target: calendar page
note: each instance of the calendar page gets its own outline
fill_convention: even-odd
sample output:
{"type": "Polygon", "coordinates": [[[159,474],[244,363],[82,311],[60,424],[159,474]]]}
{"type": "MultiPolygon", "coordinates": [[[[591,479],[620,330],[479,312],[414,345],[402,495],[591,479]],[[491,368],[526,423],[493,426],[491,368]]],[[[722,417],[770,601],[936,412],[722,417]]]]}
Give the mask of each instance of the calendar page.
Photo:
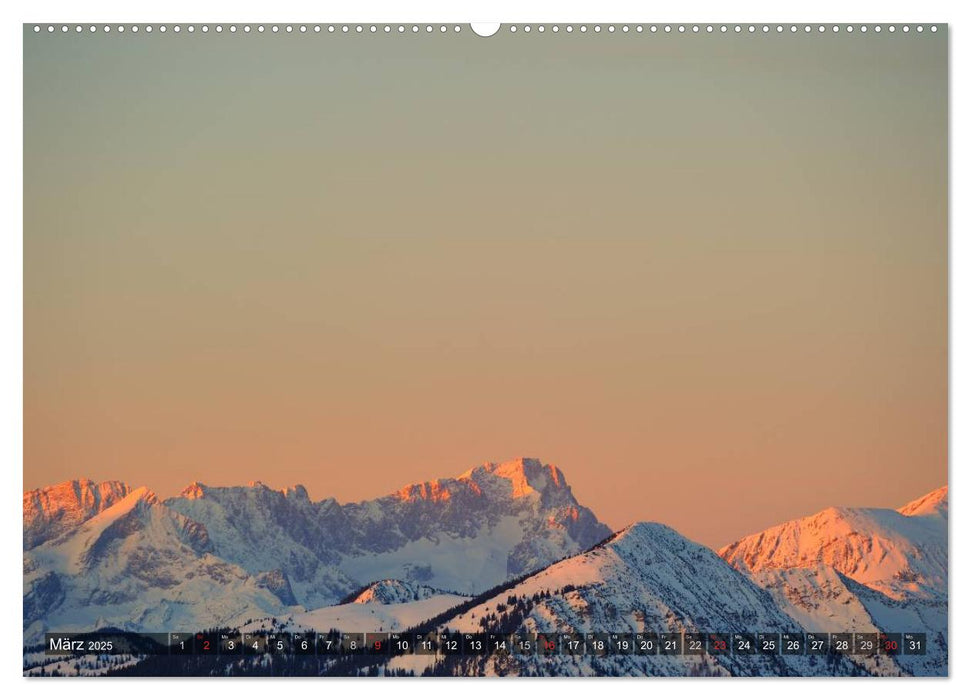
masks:
{"type": "Polygon", "coordinates": [[[948,28],[946,24],[382,24],[176,23],[23,25],[24,261],[23,676],[836,676],[948,676],[948,28]]]}

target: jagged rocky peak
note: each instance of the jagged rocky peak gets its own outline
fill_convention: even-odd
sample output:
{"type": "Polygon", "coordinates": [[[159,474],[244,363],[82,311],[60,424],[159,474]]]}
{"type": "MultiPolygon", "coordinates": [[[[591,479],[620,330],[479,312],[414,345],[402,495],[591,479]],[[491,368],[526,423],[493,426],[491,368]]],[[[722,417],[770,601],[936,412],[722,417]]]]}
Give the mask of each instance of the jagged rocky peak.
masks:
{"type": "Polygon", "coordinates": [[[945,485],[905,505],[899,509],[900,513],[907,516],[940,515],[947,519],[949,510],[948,501],[948,486],[945,485]]]}
{"type": "Polygon", "coordinates": [[[518,499],[532,496],[559,493],[572,494],[563,474],[556,466],[543,464],[539,459],[524,457],[499,463],[486,463],[472,468],[454,478],[444,478],[409,484],[400,489],[393,495],[403,501],[418,501],[449,502],[458,492],[503,499],[507,498],[518,499]]]}
{"type": "Polygon", "coordinates": [[[441,480],[432,481],[408,484],[397,491],[394,495],[399,499],[405,501],[422,501],[443,502],[451,500],[453,492],[449,487],[447,483],[441,480]]]}
{"type": "Polygon", "coordinates": [[[38,509],[50,514],[59,511],[98,512],[124,497],[133,489],[122,481],[112,480],[98,483],[86,478],[62,482],[58,484],[26,492],[24,496],[24,508],[38,509]]]}
{"type": "Polygon", "coordinates": [[[230,496],[234,494],[244,494],[248,492],[256,492],[270,494],[280,494],[286,497],[300,500],[309,501],[309,494],[303,485],[298,484],[278,490],[273,488],[260,480],[250,480],[243,486],[229,486],[213,487],[197,481],[190,484],[183,489],[179,497],[188,500],[196,500],[209,497],[230,496]]]}
{"type": "Polygon", "coordinates": [[[287,497],[305,501],[309,501],[309,495],[306,488],[300,484],[294,484],[296,485],[285,487],[283,490],[283,495],[287,497]]]}
{"type": "Polygon", "coordinates": [[[110,532],[112,544],[149,521],[172,523],[152,531],[170,540],[172,547],[188,544],[194,552],[207,552],[260,578],[261,587],[282,599],[310,607],[334,604],[370,581],[396,579],[450,591],[477,592],[586,549],[612,532],[588,509],[578,503],[560,470],[532,458],[480,465],[461,476],[415,484],[378,498],[343,505],[331,498],[313,503],[302,485],[276,490],[256,481],[249,485],[213,486],[194,481],[178,495],[150,508],[139,508],[110,532]],[[179,513],[181,520],[169,518],[166,512],[179,513]]]}
{"type": "Polygon", "coordinates": [[[24,548],[28,549],[69,532],[94,516],[126,497],[132,490],[129,485],[115,480],[96,483],[88,478],[67,481],[51,486],[26,492],[23,497],[24,548]]]}
{"type": "Polygon", "coordinates": [[[207,487],[203,484],[197,481],[194,481],[182,490],[180,497],[190,500],[196,500],[205,497],[207,487]]]}
{"type": "Polygon", "coordinates": [[[539,459],[523,457],[514,460],[498,463],[488,463],[475,467],[460,475],[459,480],[466,480],[481,484],[495,478],[510,482],[512,498],[519,498],[531,495],[561,490],[570,491],[563,473],[553,464],[543,464],[539,459]]]}
{"type": "Polygon", "coordinates": [[[509,461],[481,464],[457,476],[407,486],[391,496],[366,504],[354,504],[347,512],[352,521],[382,520],[380,540],[372,538],[363,544],[370,551],[388,552],[403,546],[406,542],[425,543],[412,552],[410,572],[399,565],[380,571],[371,568],[357,575],[359,579],[368,580],[381,576],[420,581],[441,588],[471,592],[480,591],[509,577],[538,569],[556,560],[583,550],[610,535],[611,529],[599,521],[591,511],[578,503],[560,470],[537,459],[522,458],[509,461]],[[454,547],[458,552],[472,539],[486,557],[459,565],[462,556],[444,557],[435,549],[454,547]],[[418,570],[425,572],[421,579],[411,575],[418,570]]]}

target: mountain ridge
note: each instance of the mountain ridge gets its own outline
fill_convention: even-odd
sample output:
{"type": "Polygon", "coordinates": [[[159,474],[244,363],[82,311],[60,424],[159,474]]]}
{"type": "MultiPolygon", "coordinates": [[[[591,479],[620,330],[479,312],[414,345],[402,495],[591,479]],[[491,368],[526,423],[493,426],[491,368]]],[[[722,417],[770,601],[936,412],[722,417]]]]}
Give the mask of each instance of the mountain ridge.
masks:
{"type": "Polygon", "coordinates": [[[576,499],[562,472],[553,465],[523,458],[479,465],[454,476],[409,484],[378,499],[342,504],[329,497],[314,502],[300,484],[276,490],[256,480],[244,486],[216,487],[193,481],[178,496],[163,500],[145,486],[75,479],[24,494],[24,637],[35,642],[48,629],[89,629],[108,626],[134,630],[225,625],[286,618],[300,625],[376,623],[384,630],[425,620],[460,631],[507,631],[508,624],[532,631],[733,631],[753,628],[798,631],[927,631],[929,655],[858,661],[827,669],[799,660],[662,659],[652,660],[559,659],[550,666],[495,667],[493,658],[469,673],[655,674],[819,675],[821,671],[844,673],[936,675],[947,674],[947,487],[941,487],[896,509],[833,507],[768,528],[714,552],[660,523],[637,522],[613,533],[576,499]]]}
{"type": "Polygon", "coordinates": [[[830,507],[811,515],[787,521],[745,537],[718,550],[718,554],[735,566],[756,573],[766,569],[814,568],[820,565],[829,566],[857,581],[893,597],[916,595],[929,598],[946,597],[947,566],[946,507],[947,489],[945,485],[895,510],[886,508],[830,507]]]}
{"type": "MultiPolygon", "coordinates": [[[[252,591],[254,613],[280,614],[295,605],[310,609],[333,604],[367,582],[397,579],[421,596],[432,590],[476,592],[524,571],[533,570],[590,546],[611,532],[591,511],[577,502],[561,470],[534,459],[479,465],[457,476],[409,485],[374,500],[341,504],[331,497],[313,502],[301,484],[276,491],[256,480],[245,486],[213,487],[195,480],[177,496],[162,500],[148,489],[110,481],[104,488],[86,480],[73,480],[25,494],[25,609],[30,608],[31,624],[44,620],[43,609],[67,605],[84,607],[79,596],[97,581],[111,581],[115,589],[144,589],[144,598],[165,597],[169,580],[146,581],[153,564],[163,571],[182,555],[195,577],[208,567],[217,580],[232,580],[252,591]],[[196,560],[208,557],[205,567],[196,560]]],[[[206,589],[200,584],[183,595],[183,607],[205,610],[210,602],[192,592],[206,589]]],[[[121,609],[104,611],[103,620],[126,624],[131,616],[121,609]]],[[[88,625],[91,616],[80,609],[76,616],[88,625]]],[[[380,595],[394,597],[389,588],[380,595]]]]}

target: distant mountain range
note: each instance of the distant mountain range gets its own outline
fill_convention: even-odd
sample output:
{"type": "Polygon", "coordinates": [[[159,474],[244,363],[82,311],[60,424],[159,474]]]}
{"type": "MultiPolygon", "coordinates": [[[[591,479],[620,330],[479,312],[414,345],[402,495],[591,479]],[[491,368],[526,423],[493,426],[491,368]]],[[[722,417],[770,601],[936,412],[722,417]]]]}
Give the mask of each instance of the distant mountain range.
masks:
{"type": "Polygon", "coordinates": [[[531,459],[478,466],[456,477],[409,485],[392,494],[370,501],[340,505],[333,498],[313,503],[302,486],[277,491],[257,482],[244,487],[211,487],[194,482],[177,497],[162,501],[146,489],[115,482],[71,481],[24,494],[24,621],[27,640],[38,640],[44,631],[111,625],[126,629],[175,629],[182,625],[215,625],[252,617],[285,613],[291,606],[314,608],[335,603],[370,581],[390,578],[473,594],[584,549],[610,535],[612,531],[576,501],[560,469],[531,459]]]}
{"type": "MultiPolygon", "coordinates": [[[[302,486],[276,491],[256,482],[244,487],[210,487],[195,482],[175,498],[161,501],[146,489],[115,482],[71,481],[24,494],[24,645],[37,644],[45,631],[89,630],[109,626],[136,631],[193,630],[216,626],[359,631],[401,631],[432,619],[436,627],[478,632],[805,631],[927,631],[929,653],[925,656],[820,658],[779,656],[528,657],[448,659],[433,670],[450,674],[601,675],[947,675],[947,486],[896,510],[835,508],[743,538],[716,553],[657,523],[637,523],[615,534],[575,499],[560,469],[526,458],[476,467],[459,476],[411,485],[376,500],[341,505],[331,498],[313,503],[302,486]]],[[[435,657],[393,658],[383,670],[431,671],[435,657]]]]}

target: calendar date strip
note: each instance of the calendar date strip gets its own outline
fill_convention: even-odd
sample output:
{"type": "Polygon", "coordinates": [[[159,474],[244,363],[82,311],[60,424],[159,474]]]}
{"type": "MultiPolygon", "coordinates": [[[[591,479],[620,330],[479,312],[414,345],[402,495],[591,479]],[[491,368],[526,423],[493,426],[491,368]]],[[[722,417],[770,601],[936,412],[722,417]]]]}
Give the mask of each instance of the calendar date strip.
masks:
{"type": "Polygon", "coordinates": [[[689,632],[665,633],[537,633],[379,632],[242,632],[230,630],[211,632],[126,633],[122,632],[68,633],[46,633],[44,653],[49,656],[114,655],[188,655],[240,656],[244,655],[389,656],[424,654],[441,656],[506,654],[548,656],[571,655],[817,655],[925,655],[927,651],[927,633],[903,632],[789,633],[785,632],[731,633],[689,632]]]}

